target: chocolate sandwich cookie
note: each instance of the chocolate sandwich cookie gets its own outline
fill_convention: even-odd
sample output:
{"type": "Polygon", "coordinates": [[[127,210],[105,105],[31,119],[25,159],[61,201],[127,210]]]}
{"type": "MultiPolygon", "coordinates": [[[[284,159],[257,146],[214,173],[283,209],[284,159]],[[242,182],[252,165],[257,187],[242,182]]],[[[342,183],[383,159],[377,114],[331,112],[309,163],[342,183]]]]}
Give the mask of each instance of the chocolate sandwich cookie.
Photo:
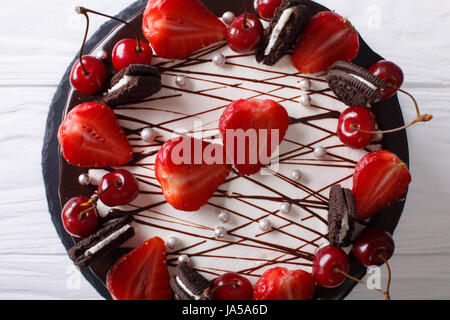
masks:
{"type": "Polygon", "coordinates": [[[355,198],[350,190],[343,188],[339,185],[335,185],[330,189],[329,202],[328,225],[328,240],[333,244],[339,246],[346,246],[350,244],[355,226],[355,222],[357,218],[357,214],[355,198]]]}
{"type": "Polygon", "coordinates": [[[336,61],[331,67],[327,75],[327,81],[330,88],[340,100],[349,106],[368,106],[373,103],[378,102],[383,98],[379,91],[387,86],[386,83],[371,73],[366,69],[362,67],[346,61],[336,61]]]}
{"type": "Polygon", "coordinates": [[[175,300],[198,300],[209,299],[208,290],[211,286],[211,282],[207,280],[207,279],[190,267],[182,264],[183,265],[178,265],[172,277],[171,276],[170,284],[175,296],[175,300]]]}
{"type": "Polygon", "coordinates": [[[134,229],[131,225],[131,222],[135,219],[130,215],[128,215],[112,221],[96,232],[88,237],[83,239],[68,251],[69,257],[73,260],[75,265],[81,268],[86,267],[94,261],[109,253],[120,246],[134,235],[134,229]]]}
{"type": "Polygon", "coordinates": [[[137,102],[156,93],[161,90],[161,75],[158,68],[151,66],[134,64],[120,71],[111,79],[109,89],[105,96],[103,97],[102,102],[112,107],[122,104],[125,104],[137,102]]]}
{"type": "Polygon", "coordinates": [[[265,64],[271,66],[280,60],[284,55],[297,41],[304,27],[309,20],[310,16],[310,11],[308,6],[304,4],[310,1],[294,0],[287,0],[282,2],[281,6],[276,9],[274,16],[270,24],[266,29],[264,33],[264,37],[256,51],[256,60],[265,64]]]}

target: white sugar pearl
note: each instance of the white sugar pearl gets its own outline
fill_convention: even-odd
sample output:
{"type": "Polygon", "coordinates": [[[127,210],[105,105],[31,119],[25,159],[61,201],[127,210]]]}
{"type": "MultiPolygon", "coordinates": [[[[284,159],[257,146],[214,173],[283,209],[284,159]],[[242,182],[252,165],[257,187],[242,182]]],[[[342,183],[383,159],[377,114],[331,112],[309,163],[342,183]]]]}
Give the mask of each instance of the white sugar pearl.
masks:
{"type": "Polygon", "coordinates": [[[182,88],[186,86],[187,79],[186,76],[182,75],[180,75],[175,78],[175,83],[178,87],[182,88]]]}
{"type": "Polygon", "coordinates": [[[323,159],[325,157],[326,153],[326,151],[324,147],[320,146],[314,149],[314,156],[318,159],[323,159]]]}
{"type": "Polygon", "coordinates": [[[291,178],[294,180],[300,180],[302,175],[301,171],[297,169],[296,169],[292,171],[291,174],[291,178]]]}
{"type": "Polygon", "coordinates": [[[311,104],[311,99],[310,95],[302,95],[299,99],[299,103],[304,106],[310,106],[311,104]]]}
{"type": "Polygon", "coordinates": [[[222,16],[222,19],[225,24],[230,25],[234,20],[236,18],[234,13],[230,11],[225,12],[222,16]]]}
{"type": "Polygon", "coordinates": [[[99,50],[94,53],[94,56],[99,59],[106,60],[108,59],[108,53],[104,50],[99,50]]]}
{"type": "Polygon", "coordinates": [[[148,127],[141,131],[141,139],[145,141],[150,143],[154,141],[155,137],[155,132],[152,128],[148,127]]]}
{"type": "Polygon", "coordinates": [[[218,215],[218,220],[224,223],[228,222],[230,218],[230,215],[228,211],[222,210],[221,210],[218,215]]]}
{"type": "Polygon", "coordinates": [[[168,237],[167,243],[167,247],[172,250],[176,249],[178,245],[179,242],[177,238],[175,237],[170,237],[169,239],[168,237]]]}
{"type": "Polygon", "coordinates": [[[90,177],[89,175],[85,173],[86,174],[82,174],[78,177],[78,181],[80,185],[86,186],[90,184],[90,177]]]}
{"type": "Polygon", "coordinates": [[[280,213],[284,214],[288,214],[291,210],[292,206],[290,203],[285,202],[280,204],[280,213]]]}
{"type": "Polygon", "coordinates": [[[300,89],[305,91],[309,91],[311,88],[311,81],[308,79],[302,79],[298,84],[300,89]]]}
{"type": "Polygon", "coordinates": [[[188,255],[183,254],[178,257],[178,263],[181,264],[188,264],[190,263],[190,259],[188,255]]]}
{"type": "Polygon", "coordinates": [[[373,138],[373,142],[380,142],[382,141],[384,136],[383,137],[383,133],[379,133],[381,132],[374,134],[373,138]]]}
{"type": "Polygon", "coordinates": [[[214,234],[216,238],[222,238],[226,235],[226,231],[224,227],[220,226],[219,226],[214,229],[214,234]]]}
{"type": "Polygon", "coordinates": [[[259,222],[259,228],[264,232],[266,232],[270,230],[272,226],[270,221],[268,219],[264,219],[259,222]]]}
{"type": "Polygon", "coordinates": [[[218,54],[213,57],[212,62],[217,66],[221,66],[225,65],[226,61],[226,57],[222,54],[218,54]]]}

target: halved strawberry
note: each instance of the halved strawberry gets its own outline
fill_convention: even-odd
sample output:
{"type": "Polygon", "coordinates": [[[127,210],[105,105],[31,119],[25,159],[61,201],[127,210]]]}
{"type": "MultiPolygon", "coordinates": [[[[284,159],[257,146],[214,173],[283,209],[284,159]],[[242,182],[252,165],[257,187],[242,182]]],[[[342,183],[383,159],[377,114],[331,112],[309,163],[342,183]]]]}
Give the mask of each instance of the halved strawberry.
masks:
{"type": "Polygon", "coordinates": [[[400,198],[406,191],[411,181],[411,176],[406,164],[401,161],[396,155],[385,150],[370,153],[366,156],[357,164],[353,178],[353,193],[355,197],[359,220],[363,220],[371,217],[400,198]]]}
{"type": "Polygon", "coordinates": [[[326,70],[335,62],[339,60],[351,61],[355,59],[359,50],[359,40],[358,33],[349,21],[334,12],[327,11],[319,13],[312,18],[305,27],[293,53],[292,57],[294,66],[302,73],[309,74],[315,73],[326,70]]]}
{"type": "Polygon", "coordinates": [[[262,167],[268,165],[272,154],[284,138],[289,125],[289,117],[286,109],[276,102],[271,100],[238,100],[229,105],[220,118],[219,127],[223,143],[226,149],[227,155],[233,162],[236,169],[243,175],[251,175],[259,172],[262,167]],[[278,133],[278,139],[276,137],[275,133],[278,133]]]}
{"type": "Polygon", "coordinates": [[[290,270],[280,267],[276,267],[266,271],[257,282],[254,287],[254,300],[311,300],[313,297],[315,289],[315,282],[313,276],[308,272],[301,270],[290,270]]]}
{"type": "Polygon", "coordinates": [[[149,0],[143,18],[143,33],[150,43],[157,56],[164,58],[172,58],[176,59],[184,57],[210,44],[224,39],[226,31],[226,26],[210,11],[204,5],[200,0],[149,0]]]}
{"type": "Polygon", "coordinates": [[[170,285],[170,278],[166,262],[165,244],[163,240],[157,236],[146,241],[139,247],[135,249],[118,260],[112,268],[108,272],[106,281],[107,287],[114,300],[170,300],[172,297],[172,291],[170,285]]]}
{"type": "Polygon", "coordinates": [[[83,167],[95,167],[118,166],[126,164],[132,160],[132,152],[131,147],[123,130],[120,126],[116,117],[111,108],[101,103],[91,102],[79,105],[69,112],[59,128],[58,138],[64,158],[71,164],[83,167]]]}
{"type": "Polygon", "coordinates": [[[184,211],[195,211],[207,203],[217,189],[225,180],[229,173],[230,166],[225,163],[223,148],[221,145],[211,143],[188,137],[177,137],[165,143],[160,149],[156,158],[155,167],[155,176],[161,185],[162,191],[168,203],[176,209],[184,211]]]}

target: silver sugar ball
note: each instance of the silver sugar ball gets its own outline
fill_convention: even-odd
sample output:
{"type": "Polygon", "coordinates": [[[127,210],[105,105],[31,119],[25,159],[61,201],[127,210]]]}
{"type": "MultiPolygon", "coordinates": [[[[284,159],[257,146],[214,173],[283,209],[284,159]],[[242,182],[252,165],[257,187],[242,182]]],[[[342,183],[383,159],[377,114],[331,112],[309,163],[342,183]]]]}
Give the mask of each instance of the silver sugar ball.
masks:
{"type": "Polygon", "coordinates": [[[230,11],[226,11],[222,16],[222,18],[223,22],[227,25],[230,25],[235,19],[236,18],[234,13],[230,11]]]}
{"type": "Polygon", "coordinates": [[[294,180],[300,180],[302,175],[301,171],[298,169],[296,169],[292,171],[291,174],[291,178],[294,180]]]}
{"type": "Polygon", "coordinates": [[[290,203],[284,202],[280,204],[280,213],[284,214],[288,214],[291,210],[292,206],[290,203]]]}
{"type": "Polygon", "coordinates": [[[264,219],[260,221],[259,222],[259,228],[264,232],[266,232],[270,230],[272,226],[270,221],[268,219],[264,219]]]}
{"type": "Polygon", "coordinates": [[[178,263],[181,264],[188,264],[190,263],[190,259],[188,255],[183,254],[178,257],[178,263]]]}
{"type": "Polygon", "coordinates": [[[182,88],[186,86],[187,79],[185,75],[180,75],[175,78],[175,83],[178,87],[182,88]]]}
{"type": "Polygon", "coordinates": [[[83,173],[85,174],[81,174],[78,178],[78,181],[80,185],[85,186],[89,185],[90,183],[90,177],[87,173],[83,173]]]}
{"type": "Polygon", "coordinates": [[[141,132],[141,139],[145,141],[150,143],[154,141],[155,137],[155,132],[152,128],[148,127],[146,128],[144,128],[141,132]]]}
{"type": "Polygon", "coordinates": [[[324,147],[320,146],[314,149],[314,156],[318,159],[323,159],[325,156],[327,152],[326,151],[324,147]]]}
{"type": "Polygon", "coordinates": [[[220,226],[219,226],[214,229],[214,234],[216,238],[222,238],[226,235],[226,231],[224,227],[220,226]]]}
{"type": "Polygon", "coordinates": [[[167,241],[167,247],[172,250],[176,249],[178,245],[179,242],[177,238],[175,237],[169,237],[167,241]]]}
{"type": "Polygon", "coordinates": [[[226,61],[226,57],[222,54],[218,54],[214,56],[212,60],[213,64],[217,66],[221,66],[225,65],[226,61]]]}
{"type": "Polygon", "coordinates": [[[299,99],[299,103],[304,106],[310,106],[311,104],[311,99],[310,95],[302,95],[299,99]]]}
{"type": "Polygon", "coordinates": [[[224,223],[228,222],[230,218],[230,216],[229,212],[224,210],[220,210],[219,214],[218,215],[218,220],[224,223]]]}
{"type": "Polygon", "coordinates": [[[81,14],[82,12],[82,8],[79,6],[75,6],[74,9],[77,14],[81,14]]]}
{"type": "Polygon", "coordinates": [[[308,79],[303,79],[298,82],[298,85],[301,90],[308,91],[311,89],[311,81],[308,79]]]}

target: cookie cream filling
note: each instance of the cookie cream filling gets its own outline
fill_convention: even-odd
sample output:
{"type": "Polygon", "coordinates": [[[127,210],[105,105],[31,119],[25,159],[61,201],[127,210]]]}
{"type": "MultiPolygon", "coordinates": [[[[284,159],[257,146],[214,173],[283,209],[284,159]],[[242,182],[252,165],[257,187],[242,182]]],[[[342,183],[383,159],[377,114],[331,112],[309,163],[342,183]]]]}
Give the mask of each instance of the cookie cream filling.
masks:
{"type": "Polygon", "coordinates": [[[349,216],[349,211],[346,203],[343,205],[345,206],[344,215],[341,221],[341,225],[339,237],[339,240],[342,241],[344,240],[350,228],[349,223],[348,214],[349,216]]]}
{"type": "Polygon", "coordinates": [[[121,235],[131,228],[131,225],[127,224],[104,239],[84,252],[85,253],[81,256],[84,257],[94,254],[103,248],[116,239],[121,235]]]}
{"type": "Polygon", "coordinates": [[[285,10],[284,10],[281,16],[273,30],[271,34],[271,35],[268,46],[266,47],[264,55],[267,56],[271,51],[278,39],[283,29],[289,20],[290,17],[294,11],[294,8],[289,8],[285,10]]]}
{"type": "Polygon", "coordinates": [[[371,88],[371,89],[375,90],[379,89],[377,87],[370,82],[363,78],[359,76],[353,74],[349,74],[349,75],[358,80],[362,82],[371,88]]]}
{"type": "Polygon", "coordinates": [[[126,85],[136,77],[134,76],[125,75],[121,80],[110,89],[109,88],[108,93],[114,92],[115,91],[126,85]]]}
{"type": "Polygon", "coordinates": [[[200,300],[202,297],[198,295],[195,295],[192,291],[188,289],[186,285],[182,282],[178,276],[176,276],[175,279],[178,285],[189,295],[195,298],[193,299],[196,300],[200,300]]]}

